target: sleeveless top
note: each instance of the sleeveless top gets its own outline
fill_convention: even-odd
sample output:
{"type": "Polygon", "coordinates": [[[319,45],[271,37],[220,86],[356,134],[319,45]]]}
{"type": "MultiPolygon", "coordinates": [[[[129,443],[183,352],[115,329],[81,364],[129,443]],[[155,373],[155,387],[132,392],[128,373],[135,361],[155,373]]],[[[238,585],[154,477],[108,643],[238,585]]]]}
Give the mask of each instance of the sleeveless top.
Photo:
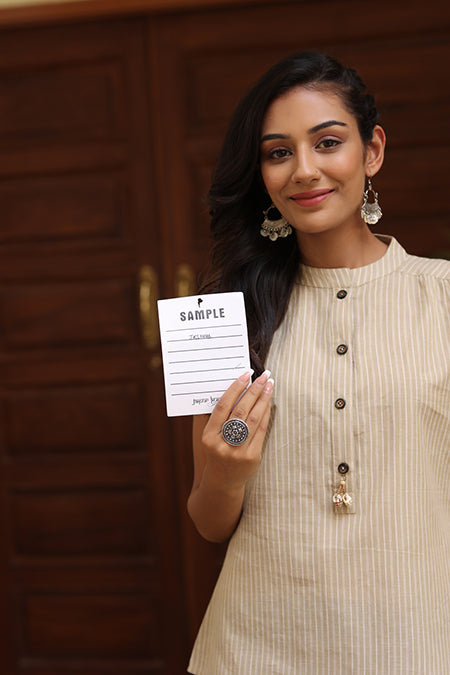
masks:
{"type": "Polygon", "coordinates": [[[395,239],[380,237],[390,244],[384,256],[373,264],[358,268],[321,269],[302,266],[284,321],[275,334],[266,364],[275,378],[271,421],[258,471],[247,484],[241,521],[230,541],[224,564],[194,647],[188,672],[198,675],[381,675],[448,675],[450,666],[450,480],[450,262],[409,256],[395,239]],[[336,494],[345,495],[349,505],[340,502],[336,494]]]}

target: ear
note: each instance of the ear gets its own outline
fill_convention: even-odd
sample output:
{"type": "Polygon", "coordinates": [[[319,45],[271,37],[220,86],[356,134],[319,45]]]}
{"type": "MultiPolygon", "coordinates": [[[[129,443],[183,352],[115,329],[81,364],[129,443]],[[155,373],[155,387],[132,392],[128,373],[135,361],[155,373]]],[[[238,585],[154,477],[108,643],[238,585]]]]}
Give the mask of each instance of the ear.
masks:
{"type": "Polygon", "coordinates": [[[366,145],[365,166],[366,175],[372,177],[379,171],[383,163],[384,157],[384,151],[386,143],[386,136],[382,126],[376,125],[373,131],[373,135],[371,141],[366,145]]]}

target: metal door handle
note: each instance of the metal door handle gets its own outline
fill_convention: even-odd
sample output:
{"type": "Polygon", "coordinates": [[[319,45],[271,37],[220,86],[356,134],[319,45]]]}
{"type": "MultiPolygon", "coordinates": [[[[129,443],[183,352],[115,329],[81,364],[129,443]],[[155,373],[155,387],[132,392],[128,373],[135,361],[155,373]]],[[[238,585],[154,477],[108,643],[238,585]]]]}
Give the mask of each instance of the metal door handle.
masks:
{"type": "Polygon", "coordinates": [[[147,349],[152,350],[157,348],[159,344],[159,331],[157,310],[158,288],[158,278],[154,269],[148,265],[144,265],[140,271],[139,298],[141,325],[143,342],[147,349]]]}
{"type": "Polygon", "coordinates": [[[187,263],[182,263],[177,267],[176,278],[176,292],[178,297],[184,297],[196,294],[196,275],[192,266],[187,263]]]}

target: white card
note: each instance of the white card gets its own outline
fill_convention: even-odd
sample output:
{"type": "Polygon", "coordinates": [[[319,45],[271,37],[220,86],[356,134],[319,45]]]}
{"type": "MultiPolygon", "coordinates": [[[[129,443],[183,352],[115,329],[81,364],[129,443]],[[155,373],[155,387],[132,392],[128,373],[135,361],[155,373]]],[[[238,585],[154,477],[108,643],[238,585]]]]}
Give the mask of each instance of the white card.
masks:
{"type": "Polygon", "coordinates": [[[167,409],[168,416],[177,416],[210,413],[221,396],[237,377],[250,369],[250,360],[244,300],[242,292],[229,292],[168,299],[158,301],[158,306],[167,409]]]}

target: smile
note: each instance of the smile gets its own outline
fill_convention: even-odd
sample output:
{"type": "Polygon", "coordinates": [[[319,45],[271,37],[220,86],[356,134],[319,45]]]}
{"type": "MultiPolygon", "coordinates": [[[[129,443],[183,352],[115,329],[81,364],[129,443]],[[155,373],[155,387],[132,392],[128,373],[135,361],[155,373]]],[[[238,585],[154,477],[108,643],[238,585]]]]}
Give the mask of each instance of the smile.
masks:
{"type": "Polygon", "coordinates": [[[325,200],[328,196],[335,191],[331,189],[319,189],[317,190],[295,194],[290,197],[290,199],[300,206],[307,207],[314,206],[320,203],[325,200]]]}

